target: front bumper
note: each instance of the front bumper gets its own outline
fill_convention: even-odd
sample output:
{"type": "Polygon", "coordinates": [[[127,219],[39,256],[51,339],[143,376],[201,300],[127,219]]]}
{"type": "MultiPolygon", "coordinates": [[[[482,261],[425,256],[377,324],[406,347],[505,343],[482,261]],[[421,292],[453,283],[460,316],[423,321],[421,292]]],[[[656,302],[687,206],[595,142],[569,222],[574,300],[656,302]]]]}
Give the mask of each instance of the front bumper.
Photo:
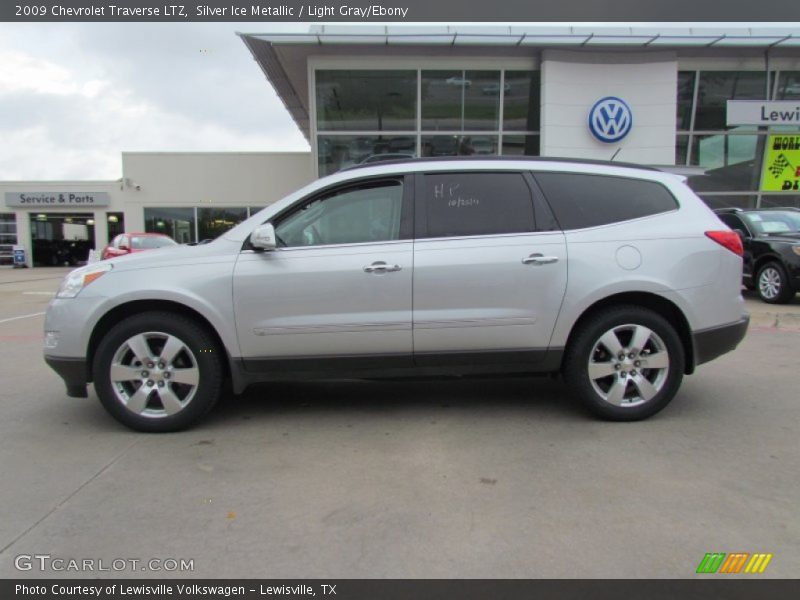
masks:
{"type": "Polygon", "coordinates": [[[740,321],[699,331],[693,332],[692,336],[694,352],[695,365],[699,365],[710,361],[722,355],[735,349],[744,337],[748,328],[750,317],[746,314],[740,321]]]}
{"type": "Polygon", "coordinates": [[[45,355],[45,362],[62,378],[66,386],[67,395],[71,397],[82,398],[88,397],[87,389],[88,377],[87,364],[86,360],[81,358],[56,357],[45,355]]]}

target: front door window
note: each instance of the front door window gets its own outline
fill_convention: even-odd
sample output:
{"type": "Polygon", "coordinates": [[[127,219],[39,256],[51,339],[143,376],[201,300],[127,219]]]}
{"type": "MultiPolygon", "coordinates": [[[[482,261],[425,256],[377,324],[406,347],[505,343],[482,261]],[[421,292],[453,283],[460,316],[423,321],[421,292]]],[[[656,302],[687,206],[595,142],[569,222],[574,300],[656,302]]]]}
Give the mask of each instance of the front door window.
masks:
{"type": "Polygon", "coordinates": [[[400,233],[402,198],[402,184],[398,181],[364,184],[354,188],[347,188],[313,200],[291,214],[276,226],[277,241],[281,247],[293,247],[390,241],[399,239],[400,233]]]}

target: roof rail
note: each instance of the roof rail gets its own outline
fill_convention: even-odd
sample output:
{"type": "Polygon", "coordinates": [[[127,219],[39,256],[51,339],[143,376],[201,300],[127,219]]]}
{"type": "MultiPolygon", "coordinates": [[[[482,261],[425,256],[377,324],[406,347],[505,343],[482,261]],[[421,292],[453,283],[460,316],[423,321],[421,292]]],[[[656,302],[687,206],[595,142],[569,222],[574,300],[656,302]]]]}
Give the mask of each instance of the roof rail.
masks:
{"type": "Polygon", "coordinates": [[[512,156],[496,156],[472,155],[466,156],[424,157],[378,161],[353,165],[342,169],[338,172],[354,170],[370,167],[405,164],[418,164],[448,162],[473,162],[477,161],[508,162],[521,162],[544,163],[561,162],[566,163],[623,167],[651,171],[661,171],[657,168],[640,164],[602,160],[554,157],[512,156]]]}

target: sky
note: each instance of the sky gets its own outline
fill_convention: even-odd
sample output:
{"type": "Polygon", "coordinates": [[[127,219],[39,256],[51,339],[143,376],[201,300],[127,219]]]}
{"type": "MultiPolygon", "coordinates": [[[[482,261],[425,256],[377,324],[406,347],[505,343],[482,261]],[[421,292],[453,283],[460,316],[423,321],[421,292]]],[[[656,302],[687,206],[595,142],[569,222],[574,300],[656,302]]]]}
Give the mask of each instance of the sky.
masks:
{"type": "MultiPolygon", "coordinates": [[[[309,146],[236,32],[261,32],[265,23],[142,23],[4,24],[0,24],[0,180],[113,180],[121,177],[121,151],[307,151],[309,146]]],[[[270,31],[280,27],[270,23],[270,31]]]]}
{"type": "MultiPolygon", "coordinates": [[[[117,179],[121,176],[121,151],[308,151],[308,144],[236,32],[248,33],[307,30],[309,23],[0,23],[0,180],[117,179]]],[[[599,26],[631,25],[580,23],[599,26]]],[[[555,27],[568,24],[548,23],[555,27]]],[[[735,25],[706,23],[702,25],[735,25]]]]}

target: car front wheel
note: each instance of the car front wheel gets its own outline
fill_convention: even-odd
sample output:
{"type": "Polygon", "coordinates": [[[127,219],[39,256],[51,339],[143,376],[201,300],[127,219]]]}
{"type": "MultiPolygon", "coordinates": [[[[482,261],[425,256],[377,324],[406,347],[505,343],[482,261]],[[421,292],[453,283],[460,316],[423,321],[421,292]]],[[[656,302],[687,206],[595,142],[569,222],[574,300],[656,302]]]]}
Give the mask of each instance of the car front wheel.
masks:
{"type": "Polygon", "coordinates": [[[221,395],[224,371],[219,350],[211,335],[196,322],[181,315],[162,312],[148,312],[128,317],[112,328],[99,344],[93,362],[94,387],[101,403],[114,418],[132,429],[149,432],[164,432],[181,430],[193,425],[211,409],[221,395]]]}
{"type": "Polygon", "coordinates": [[[672,325],[655,311],[635,306],[620,306],[606,309],[594,314],[580,325],[568,347],[564,364],[564,376],[575,397],[597,416],[614,421],[630,421],[644,419],[663,409],[672,399],[680,386],[685,366],[685,354],[680,338],[672,325]]]}
{"type": "Polygon", "coordinates": [[[776,262],[769,262],[760,268],[757,277],[757,285],[756,289],[759,296],[764,302],[775,304],[783,304],[789,302],[795,294],[794,290],[791,288],[786,271],[780,263],[776,262]]]}

